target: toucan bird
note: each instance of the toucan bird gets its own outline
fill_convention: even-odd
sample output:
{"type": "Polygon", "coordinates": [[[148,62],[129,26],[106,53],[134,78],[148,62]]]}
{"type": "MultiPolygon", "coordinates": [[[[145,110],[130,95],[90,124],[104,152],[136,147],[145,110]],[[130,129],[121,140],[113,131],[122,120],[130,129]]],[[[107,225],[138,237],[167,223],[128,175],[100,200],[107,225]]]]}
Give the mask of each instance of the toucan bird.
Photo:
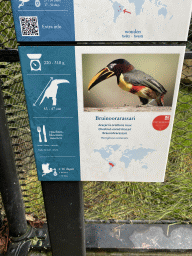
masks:
{"type": "Polygon", "coordinates": [[[165,89],[162,85],[151,76],[139,70],[135,69],[134,66],[124,59],[118,59],[113,61],[95,75],[90,82],[88,88],[88,92],[92,88],[97,84],[104,80],[109,78],[115,75],[117,76],[117,83],[120,88],[126,91],[137,95],[143,105],[149,104],[152,100],[156,100],[158,106],[163,106],[164,102],[163,98],[167,91],[165,89]]]}

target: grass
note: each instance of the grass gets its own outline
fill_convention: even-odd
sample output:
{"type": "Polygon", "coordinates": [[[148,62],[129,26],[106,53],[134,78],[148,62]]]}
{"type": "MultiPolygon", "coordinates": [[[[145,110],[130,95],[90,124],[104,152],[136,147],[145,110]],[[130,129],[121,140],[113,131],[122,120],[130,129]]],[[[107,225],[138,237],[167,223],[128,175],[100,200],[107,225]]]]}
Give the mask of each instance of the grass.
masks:
{"type": "Polygon", "coordinates": [[[183,86],[180,91],[175,119],[167,168],[166,173],[165,183],[141,183],[119,182],[86,182],[84,185],[85,217],[88,219],[101,219],[106,220],[110,219],[125,220],[149,220],[153,221],[169,219],[175,219],[179,221],[191,221],[192,217],[192,177],[191,173],[192,165],[192,107],[192,87],[187,87],[183,86]]]}

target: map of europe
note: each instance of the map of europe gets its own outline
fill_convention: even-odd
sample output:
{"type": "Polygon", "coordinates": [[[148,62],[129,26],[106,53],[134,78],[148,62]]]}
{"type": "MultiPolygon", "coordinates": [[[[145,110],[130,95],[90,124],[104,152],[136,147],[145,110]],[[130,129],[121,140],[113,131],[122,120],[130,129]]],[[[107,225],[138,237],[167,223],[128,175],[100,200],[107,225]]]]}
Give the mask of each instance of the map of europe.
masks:
{"type": "MultiPolygon", "coordinates": [[[[166,18],[168,12],[166,4],[161,3],[161,1],[157,0],[127,0],[129,4],[130,3],[133,3],[135,7],[135,12],[137,16],[141,14],[144,10],[144,8],[143,7],[145,2],[148,1],[153,5],[156,5],[154,6],[158,7],[158,16],[163,15],[164,18],[166,18]]],[[[131,10],[127,10],[125,6],[121,5],[121,3],[117,1],[113,0],[109,0],[112,4],[112,5],[114,12],[114,17],[113,21],[115,24],[118,17],[119,17],[121,13],[127,13],[131,14],[131,10]]],[[[170,20],[172,17],[171,15],[171,17],[170,20]]]]}
{"type": "Polygon", "coordinates": [[[99,149],[95,149],[94,152],[94,153],[98,152],[103,159],[108,162],[109,167],[109,171],[110,171],[114,168],[113,167],[117,166],[118,162],[119,161],[124,163],[125,168],[128,168],[132,160],[138,161],[142,164],[142,168],[144,169],[148,169],[147,163],[146,163],[142,160],[149,154],[157,150],[146,148],[142,147],[122,150],[120,145],[116,144],[118,145],[108,145],[99,149]]]}

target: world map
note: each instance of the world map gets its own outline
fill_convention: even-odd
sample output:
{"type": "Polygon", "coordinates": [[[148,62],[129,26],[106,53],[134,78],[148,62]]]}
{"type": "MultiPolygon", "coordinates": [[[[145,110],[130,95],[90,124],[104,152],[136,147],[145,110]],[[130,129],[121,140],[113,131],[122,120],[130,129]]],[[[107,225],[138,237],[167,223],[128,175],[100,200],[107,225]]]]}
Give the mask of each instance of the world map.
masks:
{"type": "Polygon", "coordinates": [[[74,0],[75,22],[75,37],[76,41],[82,41],[82,34],[83,36],[83,41],[159,41],[184,41],[187,39],[188,29],[190,21],[191,11],[190,13],[191,0],[111,0],[100,0],[96,1],[84,0],[74,0]]]}
{"type": "Polygon", "coordinates": [[[123,162],[126,169],[127,169],[132,161],[132,160],[139,161],[142,166],[143,169],[148,169],[147,163],[143,161],[146,156],[151,153],[155,151],[157,151],[156,150],[148,148],[145,148],[142,146],[138,148],[135,148],[122,150],[120,145],[116,144],[118,145],[108,145],[99,149],[95,149],[93,153],[97,153],[98,152],[103,159],[108,162],[109,167],[109,171],[111,171],[114,167],[118,165],[118,162],[123,162]]]}
{"type": "MultiPolygon", "coordinates": [[[[135,12],[136,16],[140,15],[145,10],[143,6],[146,1],[149,1],[151,4],[156,6],[157,8],[158,6],[158,16],[163,15],[165,19],[166,17],[168,12],[167,7],[167,5],[162,3],[161,1],[157,0],[128,0],[128,3],[133,3],[135,7],[135,12]]],[[[126,13],[126,12],[131,14],[131,10],[126,10],[126,8],[118,2],[113,0],[109,0],[112,4],[112,5],[114,12],[114,16],[113,21],[115,24],[118,17],[119,17],[121,13],[126,13]]],[[[173,17],[172,15],[170,19],[173,17]]]]}

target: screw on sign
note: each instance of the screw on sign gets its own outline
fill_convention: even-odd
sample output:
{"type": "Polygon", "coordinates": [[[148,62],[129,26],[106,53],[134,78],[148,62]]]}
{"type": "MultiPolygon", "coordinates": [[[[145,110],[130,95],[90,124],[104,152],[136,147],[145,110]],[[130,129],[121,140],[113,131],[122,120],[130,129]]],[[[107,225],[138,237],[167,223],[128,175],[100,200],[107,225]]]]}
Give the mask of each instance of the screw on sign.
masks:
{"type": "Polygon", "coordinates": [[[158,131],[162,131],[166,129],[169,125],[170,121],[170,115],[159,115],[161,116],[157,116],[153,121],[152,124],[154,129],[158,131]]]}

